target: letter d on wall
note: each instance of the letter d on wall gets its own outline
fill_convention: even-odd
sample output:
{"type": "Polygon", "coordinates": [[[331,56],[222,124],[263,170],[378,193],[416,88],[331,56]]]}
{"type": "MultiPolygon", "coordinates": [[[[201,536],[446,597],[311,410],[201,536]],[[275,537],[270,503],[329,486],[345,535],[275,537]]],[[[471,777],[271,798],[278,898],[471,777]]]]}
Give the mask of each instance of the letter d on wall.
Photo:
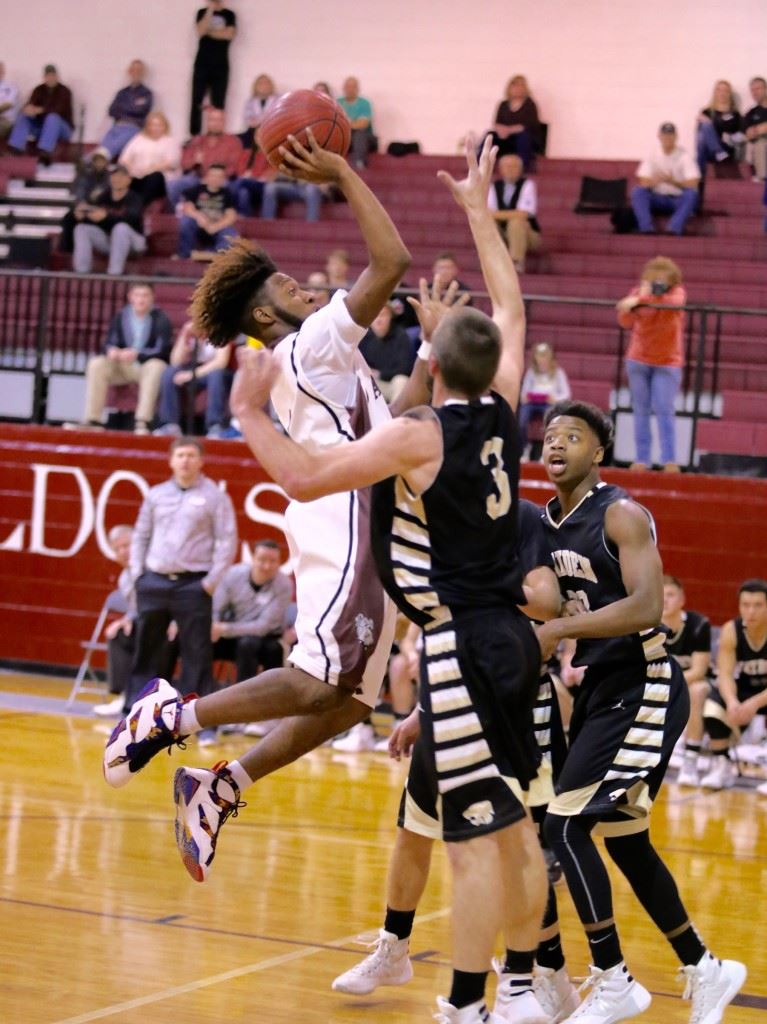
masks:
{"type": "MultiPolygon", "coordinates": [[[[44,464],[32,464],[34,484],[29,552],[57,558],[66,558],[74,556],[82,547],[94,526],[94,501],[88,481],[81,468],[44,464]],[[48,476],[55,473],[69,474],[75,478],[80,492],[80,521],[76,536],[69,548],[59,549],[46,546],[44,537],[45,533],[48,481],[48,476]]],[[[57,501],[57,506],[61,509],[62,503],[57,501]]]]}

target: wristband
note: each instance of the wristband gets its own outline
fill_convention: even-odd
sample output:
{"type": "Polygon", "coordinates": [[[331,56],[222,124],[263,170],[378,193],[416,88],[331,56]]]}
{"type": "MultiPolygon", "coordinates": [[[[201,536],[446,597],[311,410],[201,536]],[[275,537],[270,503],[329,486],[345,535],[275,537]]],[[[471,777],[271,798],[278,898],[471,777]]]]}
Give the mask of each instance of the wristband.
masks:
{"type": "Polygon", "coordinates": [[[432,346],[430,342],[422,338],[416,357],[427,362],[431,354],[432,346]]]}

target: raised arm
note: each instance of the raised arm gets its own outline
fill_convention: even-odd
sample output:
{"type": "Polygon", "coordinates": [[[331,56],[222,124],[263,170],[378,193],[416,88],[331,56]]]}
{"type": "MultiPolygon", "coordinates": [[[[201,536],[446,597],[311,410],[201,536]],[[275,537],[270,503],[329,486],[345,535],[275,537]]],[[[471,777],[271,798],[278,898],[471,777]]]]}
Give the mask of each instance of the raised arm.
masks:
{"type": "Polygon", "coordinates": [[[406,417],[390,421],[376,428],[360,440],[318,452],[310,452],[276,430],[272,422],[263,410],[275,375],[275,368],[269,351],[244,350],[241,354],[240,365],[230,397],[230,409],[238,418],[245,440],[271,478],[292,498],[299,501],[310,501],[329,494],[359,489],[394,475],[410,476],[423,467],[438,466],[442,456],[442,438],[436,419],[431,415],[424,420],[406,417]]]}
{"type": "Polygon", "coordinates": [[[499,232],[492,214],[487,205],[487,200],[496,152],[489,137],[485,141],[478,162],[475,154],[471,137],[466,142],[467,176],[461,183],[456,181],[446,172],[442,171],[437,175],[450,189],[456,201],[465,211],[478,253],[483,277],[492,303],[492,317],[501,332],[502,344],[501,358],[493,386],[515,410],[519,401],[519,391],[524,368],[525,310],[517,275],[508,250],[499,232]]]}
{"type": "Polygon", "coordinates": [[[389,215],[368,187],[353,170],[344,158],[321,149],[309,130],[309,148],[302,146],[293,136],[289,137],[291,149],[284,148],[280,170],[289,175],[317,184],[333,183],[342,191],[357,222],[367,247],[369,261],[344,300],[352,318],[361,327],[368,327],[376,317],[411,263],[410,255],[389,215]]]}

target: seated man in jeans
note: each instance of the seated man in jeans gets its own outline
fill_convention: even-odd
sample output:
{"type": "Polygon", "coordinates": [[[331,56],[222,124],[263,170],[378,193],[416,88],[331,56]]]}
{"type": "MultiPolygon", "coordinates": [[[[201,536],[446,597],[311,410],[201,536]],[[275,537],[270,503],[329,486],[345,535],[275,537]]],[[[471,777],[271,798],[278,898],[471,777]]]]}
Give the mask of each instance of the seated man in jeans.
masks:
{"type": "Polygon", "coordinates": [[[34,138],[42,163],[49,164],[58,141],[69,141],[74,127],[71,90],[59,81],[56,66],[48,63],[44,69],[44,81],[36,86],[15,122],[8,141],[9,148],[24,153],[29,137],[34,138]]]}
{"type": "Polygon", "coordinates": [[[123,275],[128,256],[145,252],[147,243],[143,232],[143,207],[140,197],[130,189],[131,177],[127,169],[118,163],[110,172],[109,187],[94,199],[93,203],[78,203],[74,212],[76,223],[73,235],[74,240],[73,269],[78,273],[91,273],[94,250],[109,255],[107,273],[113,275],[123,275]]]}
{"type": "Polygon", "coordinates": [[[150,284],[138,282],[129,287],[127,305],[113,317],[104,347],[104,354],[89,358],[86,370],[86,395],[84,424],[74,425],[98,430],[101,426],[108,385],[138,383],[139,391],[134,432],[146,435],[155,412],[162,374],[167,364],[171,348],[172,326],[166,314],[154,306],[154,290],[150,284]]]}
{"type": "Polygon", "coordinates": [[[238,233],[234,226],[237,220],[235,199],[227,185],[227,176],[225,166],[216,164],[211,166],[205,175],[203,183],[187,189],[183,194],[184,200],[182,208],[183,215],[180,220],[178,253],[181,258],[189,258],[194,250],[218,251],[227,247],[238,233]]]}
{"type": "Polygon", "coordinates": [[[696,210],[699,197],[698,190],[700,171],[694,158],[678,145],[676,129],[672,123],[666,122],[660,126],[658,136],[661,148],[640,163],[637,171],[638,185],[632,190],[631,203],[641,233],[654,234],[656,229],[652,218],[654,213],[671,214],[666,230],[672,234],[681,235],[688,220],[696,210]]]}
{"type": "Polygon", "coordinates": [[[214,657],[236,661],[238,681],[254,677],[260,668],[264,670],[281,667],[283,663],[283,650],[281,642],[287,609],[292,599],[292,586],[288,577],[280,571],[280,546],[272,540],[263,539],[256,542],[251,565],[242,563],[229,567],[213,596],[213,615],[211,638],[214,644],[214,657]]]}
{"type": "Polygon", "coordinates": [[[323,194],[322,188],[318,185],[289,178],[285,176],[278,176],[275,180],[264,182],[261,203],[261,219],[276,219],[278,208],[280,202],[301,201],[305,204],[306,213],[305,218],[307,222],[315,222],[319,220],[323,194]]]}
{"type": "Polygon", "coordinates": [[[229,412],[228,400],[235,372],[230,367],[232,344],[217,348],[194,334],[192,321],[188,321],[182,328],[172,349],[169,366],[164,370],[161,381],[158,413],[161,424],[154,433],[160,436],[179,436],[183,433],[181,425],[182,416],[181,400],[184,390],[191,389],[190,401],[200,389],[208,391],[205,418],[207,437],[217,438],[228,436],[229,412]]]}

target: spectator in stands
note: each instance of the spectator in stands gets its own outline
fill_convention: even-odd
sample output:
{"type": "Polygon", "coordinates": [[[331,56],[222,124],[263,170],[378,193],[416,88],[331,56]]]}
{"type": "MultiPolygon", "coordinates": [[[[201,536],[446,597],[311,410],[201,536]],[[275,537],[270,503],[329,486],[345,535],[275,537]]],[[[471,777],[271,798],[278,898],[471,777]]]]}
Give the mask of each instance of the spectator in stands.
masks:
{"type": "Polygon", "coordinates": [[[222,0],[207,0],[206,6],[198,10],[196,18],[196,29],[199,40],[197,52],[193,68],[190,122],[190,135],[198,136],[200,132],[202,107],[207,93],[214,108],[224,111],[229,77],[229,47],[236,34],[236,16],[232,10],[224,6],[222,0]]]}
{"type": "Polygon", "coordinates": [[[415,349],[405,329],[392,323],[393,311],[388,302],[372,322],[368,331],[360,343],[359,349],[372,371],[375,379],[386,401],[390,403],[395,400],[407,382],[415,360],[415,349]]]}
{"type": "Polygon", "coordinates": [[[167,365],[171,349],[172,327],[169,319],[163,311],[154,305],[154,288],[147,283],[135,283],[128,288],[128,304],[112,318],[102,354],[89,359],[86,370],[86,395],[83,427],[101,429],[108,385],[138,383],[138,398],[134,431],[139,434],[147,434],[155,412],[162,374],[167,365]]]}
{"type": "Polygon", "coordinates": [[[310,292],[314,295],[316,308],[320,308],[328,304],[330,300],[330,287],[327,273],[321,270],[311,272],[308,276],[306,290],[310,292]]]}
{"type": "Polygon", "coordinates": [[[256,77],[252,85],[251,94],[244,106],[243,119],[246,127],[244,131],[238,135],[243,147],[248,148],[253,145],[258,127],[268,111],[276,101],[277,97],[274,81],[268,74],[262,73],[256,77]]]}
{"type": "Polygon", "coordinates": [[[334,249],[329,254],[326,260],[325,269],[327,276],[329,286],[333,289],[347,289],[351,287],[352,281],[350,273],[350,258],[348,252],[344,249],[334,249]]]}
{"type": "MultiPolygon", "coordinates": [[[[237,548],[237,526],[231,498],[203,473],[204,453],[202,442],[195,438],[182,437],[172,440],[170,454],[171,479],[151,488],[143,501],[135,526],[130,559],[131,576],[135,586],[137,607],[136,651],[125,703],[130,707],[146,683],[157,675],[168,626],[173,618],[177,623],[182,672],[177,687],[182,694],[207,694],[212,688],[212,595],[232,562],[237,548]]],[[[200,745],[215,741],[215,731],[199,734],[200,745]]]]}
{"type": "Polygon", "coordinates": [[[552,346],[544,341],[535,345],[531,353],[530,363],[523,377],[520,393],[520,405],[518,413],[520,436],[524,460],[530,457],[530,445],[528,434],[530,423],[535,417],[543,418],[551,405],[571,397],[571,391],[568,378],[564,369],[557,364],[552,346]]]}
{"type": "Polygon", "coordinates": [[[183,197],[182,215],[179,226],[178,254],[182,258],[189,258],[194,250],[217,251],[226,248],[237,234],[235,226],[237,219],[235,199],[227,185],[227,175],[225,166],[214,164],[206,172],[203,183],[185,190],[183,197]]]}
{"type": "Polygon", "coordinates": [[[66,213],[61,222],[59,248],[61,252],[69,253],[73,252],[74,228],[78,222],[76,216],[83,206],[92,205],[100,194],[109,186],[109,154],[107,150],[100,147],[91,152],[88,158],[80,163],[73,184],[74,207],[66,213]]]}
{"type": "Polygon", "coordinates": [[[351,159],[356,168],[360,169],[366,166],[368,158],[370,152],[374,151],[376,144],[373,128],[372,119],[373,115],[372,106],[369,100],[360,95],[358,78],[350,76],[345,79],[342,88],[342,96],[338,97],[338,102],[347,114],[351,123],[351,144],[350,149],[351,159]]]}
{"type": "Polygon", "coordinates": [[[633,411],[636,454],[632,469],[649,469],[651,462],[651,413],[655,414],[658,430],[662,465],[666,471],[677,471],[675,427],[675,405],[680,386],[683,358],[684,311],[664,308],[685,304],[687,298],[680,269],[672,259],[658,256],[648,262],[643,268],[639,285],[617,303],[618,324],[631,332],[626,358],[626,367],[633,411]]]}
{"type": "Polygon", "coordinates": [[[284,202],[302,202],[305,206],[305,222],[315,222],[319,220],[323,196],[326,191],[323,186],[291,178],[278,173],[274,179],[264,183],[261,206],[261,218],[267,220],[276,218],[279,205],[284,202]]]}
{"type": "Polygon", "coordinates": [[[91,273],[94,250],[108,255],[107,274],[118,275],[124,273],[126,261],[131,254],[140,254],[146,251],[146,241],[143,231],[143,210],[140,197],[130,189],[131,177],[127,169],[119,163],[110,170],[109,187],[100,193],[91,204],[79,203],[75,210],[75,218],[78,222],[74,230],[73,269],[78,273],[91,273]]]}
{"type": "Polygon", "coordinates": [[[182,415],[181,400],[185,392],[192,403],[197,392],[203,390],[207,392],[205,423],[207,436],[213,438],[224,437],[230,418],[228,404],[234,373],[230,366],[233,344],[217,348],[195,336],[192,322],[188,321],[182,328],[171,352],[169,366],[165,368],[161,378],[158,411],[160,426],[153,432],[158,435],[179,436],[183,433],[181,426],[182,415]]]}
{"type": "Polygon", "coordinates": [[[139,195],[145,208],[152,201],[165,198],[167,193],[167,181],[180,169],[181,149],[179,142],[171,135],[169,123],[164,114],[159,111],[153,111],[148,114],[142,130],[129,141],[122,152],[121,162],[128,170],[131,175],[131,189],[139,195]]]}
{"type": "Polygon", "coordinates": [[[320,92],[326,95],[331,98],[333,98],[333,92],[329,84],[325,81],[322,80],[315,83],[312,88],[316,91],[320,92]]]}
{"type": "Polygon", "coordinates": [[[251,216],[260,214],[265,184],[276,176],[276,171],[269,163],[254,139],[250,145],[242,150],[236,170],[236,177],[230,186],[235,194],[237,212],[244,216],[251,216]]]}
{"type": "MultiPolygon", "coordinates": [[[[711,769],[700,781],[701,786],[717,790],[734,786],[736,770],[728,755],[728,748],[740,739],[741,733],[759,716],[767,716],[767,580],[749,579],[740,586],[738,596],[738,617],[725,623],[720,632],[717,666],[718,690],[712,687],[704,706],[704,726],[710,738],[710,749],[715,758],[711,769]]],[[[767,796],[767,782],[758,787],[758,792],[767,796]]]]}
{"type": "Polygon", "coordinates": [[[767,180],[767,82],[764,77],[759,76],[752,79],[750,83],[750,91],[755,104],[743,117],[743,128],[749,147],[749,158],[752,165],[755,181],[762,181],[767,180]]]}
{"type": "Polygon", "coordinates": [[[697,764],[704,734],[703,709],[710,688],[709,675],[711,656],[711,627],[708,618],[694,611],[685,609],[686,599],[684,589],[679,580],[671,575],[664,575],[662,625],[668,634],[666,644],[667,652],[675,658],[682,669],[688,686],[690,701],[690,714],[685,734],[685,748],[684,759],[676,779],[677,784],[694,787],[700,785],[697,764]]]}
{"type": "Polygon", "coordinates": [[[206,133],[192,138],[184,147],[181,160],[182,176],[167,183],[168,201],[174,209],[180,200],[184,190],[200,184],[204,176],[213,164],[223,165],[226,170],[226,179],[235,179],[242,152],[242,146],[237,136],[225,132],[225,116],[223,110],[209,107],[206,113],[206,133]]]}
{"type": "Polygon", "coordinates": [[[535,251],[540,247],[540,225],[537,219],[537,191],[535,182],[525,176],[522,158],[516,155],[507,155],[500,158],[497,165],[500,177],[491,186],[488,198],[488,206],[492,210],[507,243],[512,260],[518,273],[524,272],[527,249],[535,251]]]}
{"type": "Polygon", "coordinates": [[[699,113],[697,120],[696,138],[697,148],[697,158],[701,177],[705,176],[707,162],[722,162],[735,159],[737,152],[737,146],[745,137],[742,131],[742,121],[731,85],[727,80],[719,80],[715,84],[710,104],[699,113]]]}
{"type": "Polygon", "coordinates": [[[682,147],[678,146],[676,128],[671,122],[664,122],[660,127],[658,135],[660,146],[653,154],[641,162],[637,171],[638,184],[632,191],[631,202],[641,233],[655,234],[655,226],[652,218],[654,213],[671,214],[666,228],[669,233],[679,235],[683,234],[686,223],[695,211],[699,200],[698,187],[700,180],[700,171],[695,161],[682,147]]]}
{"type": "Polygon", "coordinates": [[[254,677],[259,671],[281,667],[285,658],[281,641],[288,608],[291,603],[293,589],[289,578],[280,571],[280,546],[272,540],[262,539],[255,543],[251,565],[237,564],[227,570],[213,595],[213,617],[211,636],[214,646],[214,658],[236,661],[237,677],[240,681],[254,677]]]}
{"type": "Polygon", "coordinates": [[[69,141],[74,129],[71,91],[59,79],[55,65],[49,64],[44,67],[44,81],[36,86],[15,122],[9,138],[9,147],[19,153],[24,152],[30,138],[35,140],[40,160],[44,165],[51,162],[53,152],[60,141],[69,141]]]}
{"type": "Polygon", "coordinates": [[[460,270],[459,265],[454,253],[445,250],[435,258],[432,269],[432,284],[438,284],[439,288],[446,289],[454,280],[457,284],[460,293],[470,292],[470,287],[459,279],[460,270]]]}
{"type": "Polygon", "coordinates": [[[142,129],[153,104],[153,93],[144,83],[146,72],[146,66],[143,61],[134,58],[127,69],[129,85],[118,91],[108,110],[109,116],[113,118],[113,124],[101,141],[101,146],[109,152],[111,159],[116,159],[130,140],[142,129]]]}
{"type": "Polygon", "coordinates": [[[508,81],[505,98],[498,106],[491,134],[501,156],[509,154],[516,154],[522,159],[525,170],[529,167],[534,151],[539,144],[541,128],[537,107],[530,94],[526,78],[522,75],[515,75],[508,81]]]}
{"type": "Polygon", "coordinates": [[[7,137],[10,133],[18,113],[18,105],[19,91],[17,86],[5,77],[5,64],[0,61],[0,141],[7,137]]]}

